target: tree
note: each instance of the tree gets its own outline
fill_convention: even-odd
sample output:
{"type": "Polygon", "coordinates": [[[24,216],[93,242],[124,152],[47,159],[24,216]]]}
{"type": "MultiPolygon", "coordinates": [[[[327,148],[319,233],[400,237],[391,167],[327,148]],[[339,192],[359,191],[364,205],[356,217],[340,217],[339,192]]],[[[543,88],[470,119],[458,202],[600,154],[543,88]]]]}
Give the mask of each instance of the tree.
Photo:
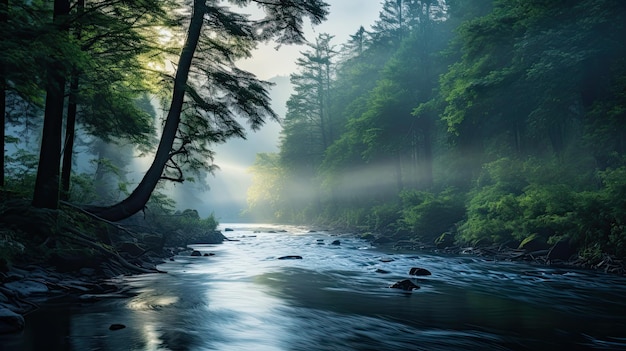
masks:
{"type": "Polygon", "coordinates": [[[624,32],[622,21],[625,11],[623,4],[606,1],[594,1],[588,0],[567,5],[563,2],[521,1],[497,1],[492,12],[487,15],[466,23],[459,30],[463,56],[441,79],[441,92],[446,104],[442,117],[459,146],[479,157],[473,168],[479,169],[481,163],[501,156],[504,151],[519,155],[540,154],[562,158],[567,148],[580,134],[579,124],[584,121],[585,112],[609,89],[612,80],[610,70],[623,65],[618,58],[623,55],[625,47],[619,38],[624,32]]]}
{"type": "MultiPolygon", "coordinates": [[[[79,87],[79,73],[76,67],[73,67],[71,72],[68,103],[67,112],[67,116],[65,132],[65,141],[63,151],[63,155],[61,173],[61,189],[60,198],[63,200],[69,200],[70,182],[73,154],[77,107],[77,91],[79,87]]],[[[82,16],[84,14],[85,0],[78,0],[77,5],[77,10],[78,16],[82,16]]],[[[75,30],[75,38],[80,41],[82,33],[82,29],[79,25],[75,30]]]]}
{"type": "Polygon", "coordinates": [[[77,126],[105,142],[129,138],[135,144],[144,145],[148,143],[149,135],[152,131],[153,119],[138,106],[137,99],[150,90],[148,82],[154,74],[141,65],[143,58],[148,56],[157,57],[169,48],[156,48],[157,43],[150,37],[154,30],[167,27],[171,20],[167,14],[166,8],[172,6],[168,1],[135,1],[118,3],[91,1],[86,7],[84,0],[78,0],[72,19],[72,40],[78,43],[85,58],[80,66],[76,64],[71,68],[71,72],[63,153],[63,163],[61,179],[61,195],[64,200],[69,199],[74,147],[74,138],[77,126]]]}
{"type": "MultiPolygon", "coordinates": [[[[137,95],[137,83],[131,80],[142,74],[137,63],[137,56],[149,50],[151,46],[141,47],[141,43],[148,43],[137,32],[137,28],[147,28],[146,23],[166,12],[158,5],[165,2],[137,1],[111,2],[107,1],[92,1],[87,8],[81,0],[72,14],[68,3],[55,2],[52,23],[32,22],[33,29],[21,29],[16,38],[26,37],[42,43],[45,48],[44,54],[37,53],[38,46],[34,46],[29,53],[45,63],[46,81],[46,98],[44,112],[44,124],[39,163],[33,198],[33,206],[57,209],[59,196],[60,156],[64,153],[63,187],[68,191],[73,149],[73,138],[77,115],[81,116],[80,125],[94,135],[104,137],[111,135],[135,137],[139,134],[148,134],[152,121],[147,117],[133,112],[132,101],[137,95]],[[70,86],[67,120],[65,129],[66,141],[62,143],[63,131],[63,109],[66,102],[66,84],[69,80],[70,86]],[[80,90],[78,84],[79,74],[82,80],[80,90]],[[80,103],[84,108],[78,109],[80,103]]],[[[36,59],[35,62],[25,61],[23,73],[16,76],[16,86],[21,89],[24,80],[33,85],[39,85],[36,76],[24,78],[29,71],[37,71],[38,63],[36,59]]],[[[19,25],[24,28],[31,21],[29,17],[25,17],[19,25]]],[[[37,11],[48,14],[45,6],[37,11]]],[[[21,93],[25,99],[33,99],[30,95],[21,93]]],[[[162,22],[152,21],[155,26],[162,22]]]]}
{"type": "MultiPolygon", "coordinates": [[[[48,63],[46,72],[47,76],[45,110],[42,143],[33,198],[33,206],[43,208],[54,209],[58,208],[59,194],[59,175],[60,169],[59,158],[61,154],[61,145],[63,113],[66,77],[66,70],[63,52],[57,51],[48,63]]],[[[59,40],[65,42],[63,37],[68,34],[67,29],[63,27],[70,10],[69,0],[54,0],[53,25],[59,40]]]]}
{"type": "Polygon", "coordinates": [[[281,140],[281,158],[284,163],[305,172],[310,176],[314,174],[315,169],[320,162],[324,151],[334,140],[333,119],[330,114],[331,98],[331,84],[333,64],[332,60],[336,53],[331,44],[332,36],[323,33],[318,36],[315,44],[309,44],[310,50],[302,52],[296,63],[299,69],[298,73],[291,74],[290,78],[294,91],[287,103],[288,110],[284,124],[284,130],[281,140]]]}
{"type": "MultiPolygon", "coordinates": [[[[0,139],[0,188],[4,187],[5,183],[5,136],[6,114],[6,97],[7,83],[4,65],[0,65],[0,139]]],[[[2,34],[0,34],[0,41],[6,40],[5,36],[7,32],[4,30],[8,22],[8,0],[0,0],[0,30],[2,34]]]]}
{"type": "Polygon", "coordinates": [[[208,141],[221,142],[232,136],[243,136],[243,128],[235,119],[234,111],[246,117],[253,128],[259,128],[265,117],[276,117],[270,107],[266,84],[248,73],[237,69],[234,63],[235,59],[248,56],[255,42],[274,38],[280,43],[299,43],[303,41],[302,24],[304,17],[308,17],[313,24],[318,24],[326,17],[328,5],[319,0],[265,1],[231,1],[237,5],[256,4],[265,10],[266,17],[260,20],[253,21],[222,6],[200,0],[194,0],[187,35],[176,69],[171,102],[158,148],[153,163],[135,190],[123,201],[107,208],[91,209],[94,213],[108,220],[120,220],[140,211],[145,205],[160,179],[169,162],[174,162],[173,167],[178,168],[173,158],[188,156],[187,146],[194,142],[183,135],[176,147],[177,134],[186,103],[185,96],[190,99],[189,111],[201,125],[204,139],[194,141],[203,144],[208,141]],[[201,65],[199,70],[194,71],[194,56],[201,65]]]}

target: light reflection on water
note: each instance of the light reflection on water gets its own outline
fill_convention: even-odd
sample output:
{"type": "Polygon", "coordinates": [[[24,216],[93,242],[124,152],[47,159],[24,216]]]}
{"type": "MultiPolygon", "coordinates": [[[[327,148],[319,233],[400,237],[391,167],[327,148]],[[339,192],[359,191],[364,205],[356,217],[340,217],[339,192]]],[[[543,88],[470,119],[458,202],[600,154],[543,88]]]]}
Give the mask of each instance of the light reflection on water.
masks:
{"type": "Polygon", "coordinates": [[[410,253],[381,252],[368,246],[365,242],[346,236],[336,237],[326,233],[309,233],[297,228],[288,228],[290,233],[254,233],[251,226],[236,225],[233,232],[225,232],[233,241],[218,245],[197,245],[195,249],[216,254],[210,257],[181,257],[159,266],[169,274],[153,274],[131,277],[126,280],[137,294],[131,298],[78,306],[50,306],[28,317],[28,328],[22,335],[0,338],[0,350],[358,350],[501,350],[580,349],[613,350],[626,349],[626,279],[616,276],[503,262],[489,262],[471,257],[449,257],[410,253]],[[433,271],[433,276],[414,278],[421,289],[411,294],[387,288],[393,282],[408,278],[409,268],[417,266],[433,271]],[[128,327],[118,331],[107,330],[112,323],[122,323],[128,327]],[[301,255],[303,260],[277,260],[284,255],[301,255]],[[335,239],[341,240],[341,246],[329,245],[335,239]],[[384,269],[388,274],[377,273],[376,269],[384,269]],[[390,262],[381,262],[381,258],[394,259],[390,262]]]}

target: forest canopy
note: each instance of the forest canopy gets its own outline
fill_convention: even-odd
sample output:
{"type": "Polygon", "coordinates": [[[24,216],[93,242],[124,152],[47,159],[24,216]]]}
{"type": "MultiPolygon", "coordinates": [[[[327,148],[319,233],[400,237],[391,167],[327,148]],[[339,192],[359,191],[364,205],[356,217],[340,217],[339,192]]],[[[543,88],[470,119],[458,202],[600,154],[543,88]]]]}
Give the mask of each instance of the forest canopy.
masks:
{"type": "Polygon", "coordinates": [[[598,259],[603,252],[626,257],[626,42],[626,2],[604,0],[548,1],[537,0],[449,1],[384,0],[379,18],[368,30],[359,27],[345,44],[334,44],[332,34],[321,34],[298,59],[299,71],[290,77],[295,92],[290,96],[278,155],[260,154],[251,170],[255,180],[249,191],[249,215],[256,219],[301,223],[323,223],[385,233],[392,238],[432,243],[443,235],[453,235],[457,244],[497,243],[515,246],[531,238],[551,244],[566,240],[588,257],[598,259]]]}

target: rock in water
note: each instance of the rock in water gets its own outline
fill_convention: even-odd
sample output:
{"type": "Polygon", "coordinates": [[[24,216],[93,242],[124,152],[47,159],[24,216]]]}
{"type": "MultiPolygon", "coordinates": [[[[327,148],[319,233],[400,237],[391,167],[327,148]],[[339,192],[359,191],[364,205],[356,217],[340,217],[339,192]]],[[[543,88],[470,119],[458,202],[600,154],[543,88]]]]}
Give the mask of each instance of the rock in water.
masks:
{"type": "Polygon", "coordinates": [[[409,279],[405,279],[405,280],[400,281],[393,284],[390,288],[399,289],[406,291],[410,291],[419,289],[420,287],[415,284],[410,280],[409,279]]]}
{"type": "Polygon", "coordinates": [[[426,269],[417,267],[414,267],[410,269],[409,273],[410,275],[419,276],[424,276],[431,275],[431,272],[426,269]]]}
{"type": "Polygon", "coordinates": [[[202,256],[202,253],[200,251],[194,250],[191,254],[191,256],[202,256]]]}
{"type": "Polygon", "coordinates": [[[341,244],[340,240],[335,240],[330,244],[333,245],[339,245],[341,244]]]}
{"type": "Polygon", "coordinates": [[[297,259],[302,259],[302,256],[294,255],[287,255],[289,256],[284,256],[277,258],[280,260],[297,259]]]}
{"type": "Polygon", "coordinates": [[[22,316],[9,310],[10,309],[0,307],[0,334],[5,334],[18,332],[23,330],[25,324],[24,319],[22,316]]]}
{"type": "Polygon", "coordinates": [[[127,327],[126,326],[122,324],[111,324],[109,328],[109,330],[113,330],[112,331],[123,329],[127,327]]]}

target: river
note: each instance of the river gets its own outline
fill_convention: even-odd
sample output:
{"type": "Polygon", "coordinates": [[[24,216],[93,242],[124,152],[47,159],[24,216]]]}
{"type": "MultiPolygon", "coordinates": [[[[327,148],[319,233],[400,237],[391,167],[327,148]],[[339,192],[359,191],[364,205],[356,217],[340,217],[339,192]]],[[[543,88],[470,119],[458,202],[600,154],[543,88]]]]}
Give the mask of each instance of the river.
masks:
{"type": "Polygon", "coordinates": [[[333,235],[327,232],[310,233],[304,228],[232,224],[223,224],[232,230],[223,233],[233,240],[217,245],[195,245],[194,249],[215,255],[207,257],[178,256],[159,267],[169,273],[140,275],[122,279],[135,293],[134,297],[81,304],[50,303],[26,317],[27,328],[22,334],[0,338],[0,350],[255,350],[626,350],[626,278],[589,271],[538,266],[521,263],[495,262],[471,256],[446,256],[424,253],[383,251],[349,235],[333,235]],[[395,282],[410,278],[422,288],[409,293],[388,287],[395,282]],[[409,277],[411,267],[427,268],[433,275],[422,277],[409,277]],[[110,324],[124,324],[125,329],[109,331],[110,324]],[[278,260],[285,255],[299,255],[302,259],[278,260]],[[341,245],[332,245],[333,240],[339,240],[341,245]]]}

